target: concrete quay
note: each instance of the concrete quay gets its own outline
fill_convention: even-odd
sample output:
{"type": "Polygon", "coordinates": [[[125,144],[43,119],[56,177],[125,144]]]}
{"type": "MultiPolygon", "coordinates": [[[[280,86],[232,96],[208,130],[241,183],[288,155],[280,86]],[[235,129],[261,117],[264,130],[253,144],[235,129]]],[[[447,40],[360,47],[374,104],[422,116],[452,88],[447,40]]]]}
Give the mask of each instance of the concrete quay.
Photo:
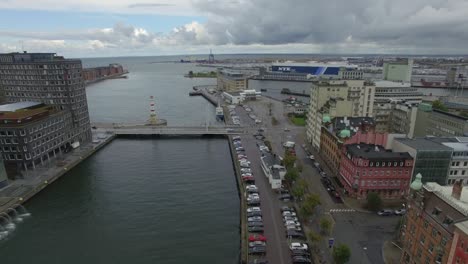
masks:
{"type": "Polygon", "coordinates": [[[115,138],[115,134],[99,134],[100,140],[96,143],[89,143],[81,146],[65,154],[62,154],[55,159],[49,161],[42,167],[37,167],[36,170],[28,172],[23,179],[11,181],[9,185],[1,190],[0,191],[0,214],[4,213],[10,208],[15,208],[24,203],[40,192],[56,180],[61,177],[84,160],[99,150],[110,142],[115,138]]]}

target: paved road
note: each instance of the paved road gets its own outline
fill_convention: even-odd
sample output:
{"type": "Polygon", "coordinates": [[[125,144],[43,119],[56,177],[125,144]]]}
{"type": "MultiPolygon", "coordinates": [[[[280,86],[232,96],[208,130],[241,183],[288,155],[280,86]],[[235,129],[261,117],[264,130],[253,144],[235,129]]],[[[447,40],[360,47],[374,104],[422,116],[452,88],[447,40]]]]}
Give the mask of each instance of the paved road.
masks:
{"type": "MultiPolygon", "coordinates": [[[[270,186],[267,179],[260,166],[260,153],[256,145],[257,140],[250,134],[241,136],[243,146],[246,154],[251,163],[251,169],[256,181],[255,185],[258,187],[261,200],[261,207],[263,215],[264,229],[264,235],[268,238],[267,247],[267,253],[266,257],[270,263],[286,264],[291,263],[290,255],[286,238],[285,237],[285,230],[280,213],[280,209],[283,204],[278,198],[278,194],[273,191],[270,186]]],[[[253,120],[249,119],[247,112],[241,107],[237,107],[236,111],[239,116],[242,125],[248,127],[256,127],[253,120]]]]}
{"type": "MultiPolygon", "coordinates": [[[[335,239],[337,243],[344,243],[350,246],[352,253],[352,260],[348,263],[383,263],[382,248],[384,241],[391,239],[398,221],[398,217],[381,217],[367,213],[353,212],[343,203],[338,203],[333,199],[321,183],[319,174],[301,146],[304,142],[305,136],[305,128],[292,125],[283,113],[284,107],[282,102],[277,101],[266,98],[262,98],[262,100],[247,103],[263,121],[262,127],[266,128],[265,134],[272,144],[273,150],[277,153],[283,153],[282,143],[289,140],[296,142],[296,154],[298,159],[303,165],[303,171],[302,176],[309,184],[309,191],[320,195],[322,204],[318,210],[319,213],[327,213],[332,211],[331,215],[335,221],[335,229],[332,235],[335,239]],[[271,102],[272,115],[280,122],[277,126],[271,126],[271,118],[268,105],[271,102]],[[366,252],[362,249],[366,247],[366,252]],[[288,132],[283,128],[287,128],[288,132]]],[[[324,260],[332,264],[330,254],[324,254],[324,260]]],[[[328,248],[322,244],[322,252],[329,252],[328,248]]]]}

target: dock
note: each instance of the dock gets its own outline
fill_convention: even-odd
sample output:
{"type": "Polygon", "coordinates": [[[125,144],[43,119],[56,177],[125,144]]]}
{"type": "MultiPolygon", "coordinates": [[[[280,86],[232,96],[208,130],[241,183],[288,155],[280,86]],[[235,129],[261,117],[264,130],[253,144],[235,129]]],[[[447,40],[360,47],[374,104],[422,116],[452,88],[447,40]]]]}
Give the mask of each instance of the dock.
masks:
{"type": "Polygon", "coordinates": [[[193,91],[189,92],[189,96],[201,96],[203,97],[214,106],[218,106],[218,100],[214,95],[209,93],[208,90],[211,89],[215,89],[218,87],[215,85],[202,85],[200,86],[193,86],[193,91]]]}

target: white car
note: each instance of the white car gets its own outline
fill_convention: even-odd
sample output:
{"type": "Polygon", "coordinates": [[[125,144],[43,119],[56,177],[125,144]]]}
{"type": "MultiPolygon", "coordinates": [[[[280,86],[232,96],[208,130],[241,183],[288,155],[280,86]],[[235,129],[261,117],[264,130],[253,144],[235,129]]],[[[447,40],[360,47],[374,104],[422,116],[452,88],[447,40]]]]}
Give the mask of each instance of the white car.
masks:
{"type": "Polygon", "coordinates": [[[286,221],[285,224],[285,226],[291,226],[293,225],[297,227],[299,227],[302,225],[298,222],[294,221],[286,221]]]}
{"type": "Polygon", "coordinates": [[[296,215],[296,213],[294,212],[286,211],[285,210],[282,214],[283,217],[290,216],[295,217],[296,215]]]}
{"type": "Polygon", "coordinates": [[[251,173],[251,169],[247,168],[241,168],[241,173],[251,173]]]}
{"type": "Polygon", "coordinates": [[[241,174],[241,177],[252,177],[254,176],[250,173],[245,173],[241,174]]]}
{"type": "Polygon", "coordinates": [[[308,250],[308,245],[304,243],[294,242],[290,244],[290,249],[293,250],[308,250]]]}
{"type": "Polygon", "coordinates": [[[243,158],[238,161],[241,163],[245,163],[250,165],[252,163],[250,161],[244,158],[243,158]]]}
{"type": "Polygon", "coordinates": [[[269,152],[269,148],[266,146],[260,146],[259,149],[260,151],[264,151],[269,152]]]}
{"type": "Polygon", "coordinates": [[[283,217],[283,222],[291,221],[298,222],[298,218],[297,217],[285,216],[287,217],[283,217]]]}
{"type": "Polygon", "coordinates": [[[256,119],[255,122],[257,124],[259,124],[263,122],[259,119],[256,119]]]}
{"type": "Polygon", "coordinates": [[[251,217],[248,217],[247,220],[249,222],[255,222],[259,221],[260,222],[262,221],[262,217],[260,216],[255,216],[251,217]]]}
{"type": "Polygon", "coordinates": [[[247,208],[247,210],[248,214],[250,212],[261,212],[261,208],[259,207],[251,207],[247,208]]]}
{"type": "Polygon", "coordinates": [[[252,185],[247,185],[246,188],[247,190],[252,189],[257,189],[259,188],[255,185],[251,184],[252,185]]]}
{"type": "Polygon", "coordinates": [[[239,136],[235,136],[231,139],[234,141],[239,140],[241,140],[241,137],[239,136]]]}
{"type": "Polygon", "coordinates": [[[249,195],[248,193],[248,198],[255,199],[259,199],[260,197],[258,193],[250,193],[249,195]]]}

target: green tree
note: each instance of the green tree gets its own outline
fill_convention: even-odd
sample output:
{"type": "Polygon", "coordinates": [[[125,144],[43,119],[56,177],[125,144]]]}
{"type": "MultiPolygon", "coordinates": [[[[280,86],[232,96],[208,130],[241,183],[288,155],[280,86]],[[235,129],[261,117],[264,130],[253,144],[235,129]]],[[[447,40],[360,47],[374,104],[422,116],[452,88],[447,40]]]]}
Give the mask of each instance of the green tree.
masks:
{"type": "Polygon", "coordinates": [[[293,168],[297,158],[293,155],[287,150],[285,150],[283,161],[283,165],[289,170],[289,169],[293,168]]]}
{"type": "Polygon", "coordinates": [[[347,245],[343,244],[340,244],[333,248],[333,253],[332,253],[334,261],[338,264],[342,264],[347,263],[350,259],[351,255],[351,251],[349,247],[347,245]]]}
{"type": "Polygon", "coordinates": [[[309,194],[307,195],[306,195],[303,203],[300,209],[303,216],[307,218],[308,217],[312,215],[316,206],[320,205],[321,204],[320,197],[318,194],[309,194]]]}
{"type": "Polygon", "coordinates": [[[303,169],[303,167],[302,163],[298,160],[296,162],[296,167],[298,170],[298,171],[302,173],[303,169]]]}
{"type": "Polygon", "coordinates": [[[435,110],[436,109],[443,111],[448,111],[448,109],[440,100],[436,100],[432,102],[432,106],[435,110]]]}
{"type": "Polygon", "coordinates": [[[307,184],[304,179],[299,179],[295,185],[294,186],[292,190],[292,194],[301,201],[303,197],[304,197],[307,186],[307,184]]]}
{"type": "Polygon", "coordinates": [[[317,233],[312,230],[311,229],[308,233],[307,231],[307,235],[309,242],[309,244],[313,247],[311,248],[317,249],[318,247],[319,242],[322,240],[322,237],[317,233]]]}
{"type": "Polygon", "coordinates": [[[377,193],[373,192],[369,192],[367,196],[367,208],[372,211],[377,211],[381,209],[382,205],[382,201],[380,197],[377,193]]]}
{"type": "Polygon", "coordinates": [[[320,228],[322,233],[326,235],[330,234],[331,229],[332,225],[331,221],[330,220],[325,218],[321,218],[320,221],[320,228]]]}
{"type": "Polygon", "coordinates": [[[188,77],[193,77],[193,71],[189,71],[188,75],[190,76],[188,77]]]}
{"type": "Polygon", "coordinates": [[[296,181],[299,176],[297,169],[293,168],[289,168],[291,169],[288,169],[285,175],[285,179],[288,183],[290,185],[294,182],[296,181]]]}

